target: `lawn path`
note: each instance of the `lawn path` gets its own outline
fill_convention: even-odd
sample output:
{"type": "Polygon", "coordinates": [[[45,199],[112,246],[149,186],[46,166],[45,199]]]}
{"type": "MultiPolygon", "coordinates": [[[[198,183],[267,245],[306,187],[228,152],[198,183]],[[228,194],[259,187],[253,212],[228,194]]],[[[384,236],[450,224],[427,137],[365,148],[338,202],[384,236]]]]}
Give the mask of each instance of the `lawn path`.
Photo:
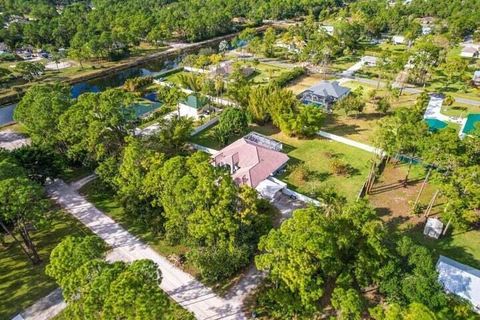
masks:
{"type": "MultiPolygon", "coordinates": [[[[140,259],[150,259],[158,264],[163,276],[161,287],[169,296],[183,307],[193,313],[197,319],[247,319],[241,310],[244,294],[244,290],[233,294],[227,299],[219,297],[209,288],[205,286],[188,274],[173,265],[147,245],[131,234],[110,218],[96,208],[70,186],[58,179],[47,187],[47,191],[53,199],[100,237],[113,249],[106,259],[112,261],[120,260],[129,262],[140,259]]],[[[250,287],[248,280],[246,286],[250,287]]],[[[257,284],[252,282],[252,286],[257,284]]]]}

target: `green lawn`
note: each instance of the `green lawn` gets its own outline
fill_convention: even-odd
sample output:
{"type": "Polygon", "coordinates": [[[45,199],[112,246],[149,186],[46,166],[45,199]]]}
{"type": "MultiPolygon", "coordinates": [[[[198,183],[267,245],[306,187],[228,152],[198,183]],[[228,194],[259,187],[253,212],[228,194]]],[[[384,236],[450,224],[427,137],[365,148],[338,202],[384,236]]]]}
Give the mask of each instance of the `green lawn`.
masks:
{"type": "Polygon", "coordinates": [[[250,65],[256,69],[256,71],[251,78],[252,83],[258,85],[263,85],[267,84],[278,77],[282,73],[287,71],[290,69],[283,68],[272,64],[264,63],[252,64],[254,63],[245,63],[246,65],[250,65]]]}
{"type": "MultiPolygon", "coordinates": [[[[252,125],[249,129],[271,137],[284,144],[284,151],[289,155],[290,159],[286,172],[278,177],[288,183],[289,187],[301,193],[310,194],[315,190],[321,189],[327,186],[332,186],[340,193],[351,200],[356,198],[368,174],[371,159],[373,155],[365,151],[336,142],[331,140],[320,138],[307,139],[303,140],[286,136],[271,125],[261,126],[252,125]],[[347,176],[336,175],[332,173],[331,166],[335,158],[349,165],[351,174],[347,176]],[[296,169],[301,163],[309,172],[307,179],[302,178],[296,169]]],[[[192,142],[219,150],[222,146],[215,140],[211,128],[193,137],[192,142]]],[[[231,143],[238,137],[232,139],[231,143]]]]}
{"type": "Polygon", "coordinates": [[[342,56],[336,59],[332,63],[330,66],[332,72],[341,72],[346,70],[352,66],[360,60],[360,56],[356,55],[350,55],[346,56],[342,56]]]}
{"type": "Polygon", "coordinates": [[[424,230],[414,229],[409,233],[417,242],[425,246],[431,250],[434,255],[444,255],[460,262],[471,266],[480,269],[480,230],[472,230],[464,232],[456,232],[454,231],[452,235],[448,235],[438,240],[426,237],[425,237],[422,232],[424,230]]]}
{"type": "MultiPolygon", "coordinates": [[[[179,255],[185,254],[188,250],[187,247],[180,245],[173,246],[162,240],[159,236],[152,233],[145,225],[126,218],[124,210],[120,203],[115,200],[115,196],[113,192],[109,190],[97,179],[84,186],[80,191],[84,196],[100,210],[112,218],[123,226],[134,235],[138,236],[164,257],[167,257],[172,254],[179,255]]],[[[184,270],[195,276],[197,272],[193,266],[187,263],[183,266],[184,270]]]]}
{"type": "Polygon", "coordinates": [[[8,319],[30,306],[39,299],[47,295],[57,287],[56,283],[44,273],[45,266],[48,264],[50,252],[62,239],[68,235],[86,235],[90,233],[76,220],[59,210],[51,220],[51,225],[43,230],[32,232],[34,242],[37,246],[40,255],[43,261],[40,265],[33,266],[18,246],[14,244],[12,239],[6,239],[9,244],[8,250],[0,245],[0,299],[1,303],[0,312],[0,319],[8,319]]]}
{"type": "Polygon", "coordinates": [[[456,102],[453,105],[449,106],[443,105],[442,108],[441,113],[448,116],[460,117],[465,118],[471,113],[480,113],[480,106],[474,106],[469,104],[465,104],[456,102]]]}
{"type": "Polygon", "coordinates": [[[374,157],[370,153],[327,139],[319,138],[308,140],[302,140],[286,137],[282,134],[278,134],[273,137],[284,143],[284,147],[291,159],[287,169],[279,178],[285,181],[293,189],[301,193],[310,194],[316,190],[318,191],[330,186],[350,200],[355,200],[368,174],[370,160],[374,157]],[[351,173],[348,175],[337,175],[332,172],[332,163],[337,159],[349,165],[351,173]],[[308,174],[306,178],[299,175],[296,167],[300,164],[304,165],[308,170],[308,174]]]}

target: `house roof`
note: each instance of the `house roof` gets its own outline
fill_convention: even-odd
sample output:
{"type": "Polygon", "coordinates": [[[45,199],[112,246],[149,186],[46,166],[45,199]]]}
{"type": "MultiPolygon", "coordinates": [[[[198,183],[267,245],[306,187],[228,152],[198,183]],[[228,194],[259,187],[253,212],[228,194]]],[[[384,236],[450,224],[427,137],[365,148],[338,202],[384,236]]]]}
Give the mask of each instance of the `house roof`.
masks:
{"type": "Polygon", "coordinates": [[[310,91],[316,95],[324,97],[332,97],[336,99],[338,99],[342,97],[350,92],[350,89],[342,86],[336,81],[329,81],[323,80],[325,81],[321,81],[308,89],[305,91],[310,91]]]}
{"type": "Polygon", "coordinates": [[[215,166],[229,165],[233,180],[240,185],[248,185],[254,188],[276,171],[282,167],[289,159],[287,155],[281,152],[275,151],[259,145],[252,141],[241,138],[218,152],[212,156],[215,166]]]}
{"type": "MultiPolygon", "coordinates": [[[[219,75],[222,76],[228,76],[233,73],[234,69],[234,65],[232,61],[226,61],[221,63],[217,66],[213,67],[211,73],[215,76],[219,75]]],[[[240,68],[240,72],[244,75],[243,76],[247,77],[254,73],[256,69],[246,66],[240,68]]]]}
{"type": "Polygon", "coordinates": [[[202,98],[192,94],[193,95],[190,95],[181,103],[195,109],[200,109],[206,106],[207,102],[204,98],[203,100],[202,98]]]}
{"type": "Polygon", "coordinates": [[[444,256],[440,256],[436,268],[439,274],[438,279],[439,281],[447,292],[452,293],[469,301],[473,305],[474,309],[477,313],[480,313],[480,270],[474,268],[460,263],[444,256]]]}

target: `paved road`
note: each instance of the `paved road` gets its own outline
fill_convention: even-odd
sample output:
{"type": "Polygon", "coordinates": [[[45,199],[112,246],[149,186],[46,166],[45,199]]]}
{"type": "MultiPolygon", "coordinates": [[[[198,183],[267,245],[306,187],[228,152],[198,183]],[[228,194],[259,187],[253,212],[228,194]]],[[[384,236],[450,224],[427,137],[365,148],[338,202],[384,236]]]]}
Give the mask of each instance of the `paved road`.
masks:
{"type": "MultiPolygon", "coordinates": [[[[58,288],[48,295],[43,298],[39,300],[33,305],[20,314],[21,318],[17,319],[32,320],[47,320],[52,318],[59,314],[66,306],[66,304],[63,300],[61,289],[58,288]]],[[[16,318],[13,319],[16,320],[16,318]]]]}
{"type": "Polygon", "coordinates": [[[112,261],[118,260],[127,261],[132,261],[140,259],[150,259],[158,264],[163,276],[161,287],[170,297],[195,315],[196,319],[235,319],[242,320],[246,318],[241,309],[244,296],[250,290],[250,286],[256,286],[252,279],[243,284],[244,290],[239,289],[228,298],[222,298],[218,296],[209,288],[175,266],[148,246],[124,229],[120,225],[97,209],[70,186],[58,179],[47,187],[47,191],[53,199],[100,237],[111,247],[112,251],[107,258],[112,261]]]}
{"type": "Polygon", "coordinates": [[[80,190],[81,188],[90,182],[96,179],[97,177],[97,175],[95,174],[91,174],[87,176],[70,184],[71,187],[76,191],[80,190]]]}
{"type": "Polygon", "coordinates": [[[3,148],[9,150],[13,150],[22,147],[22,146],[30,144],[30,139],[26,138],[22,135],[9,129],[7,129],[3,131],[0,131],[0,148],[3,148]]]}

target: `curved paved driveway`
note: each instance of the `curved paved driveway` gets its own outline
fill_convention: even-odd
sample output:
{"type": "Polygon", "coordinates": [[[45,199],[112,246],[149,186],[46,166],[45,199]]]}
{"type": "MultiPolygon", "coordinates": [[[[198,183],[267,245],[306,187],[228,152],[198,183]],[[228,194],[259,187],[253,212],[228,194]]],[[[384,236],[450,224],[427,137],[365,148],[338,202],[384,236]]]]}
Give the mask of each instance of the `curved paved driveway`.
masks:
{"type": "MultiPolygon", "coordinates": [[[[205,286],[191,276],[173,265],[147,245],[131,234],[109,217],[96,208],[70,186],[59,179],[48,186],[47,190],[51,197],[71,214],[83,223],[113,248],[107,258],[111,261],[119,260],[126,261],[132,261],[140,259],[150,259],[158,264],[163,276],[161,287],[169,296],[185,308],[193,313],[197,319],[229,319],[242,320],[246,318],[241,309],[244,294],[250,290],[243,290],[226,299],[218,296],[209,288],[205,286]]],[[[249,287],[249,283],[243,285],[249,287]]]]}

